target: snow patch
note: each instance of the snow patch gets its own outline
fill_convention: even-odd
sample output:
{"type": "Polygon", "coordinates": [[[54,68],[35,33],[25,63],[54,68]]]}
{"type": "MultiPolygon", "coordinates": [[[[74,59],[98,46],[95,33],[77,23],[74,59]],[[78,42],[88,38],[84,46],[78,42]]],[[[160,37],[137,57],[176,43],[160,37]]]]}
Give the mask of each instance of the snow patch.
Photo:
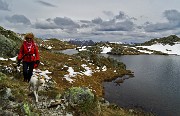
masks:
{"type": "Polygon", "coordinates": [[[87,70],[86,71],[82,73],[88,76],[92,76],[92,72],[91,68],[87,67],[87,65],[85,64],[80,65],[87,70]]]}
{"type": "Polygon", "coordinates": [[[84,47],[80,47],[79,51],[83,51],[87,50],[86,47],[87,46],[82,46],[84,47]]]}
{"type": "Polygon", "coordinates": [[[105,65],[102,67],[102,71],[107,71],[107,67],[105,65]]]}
{"type": "Polygon", "coordinates": [[[138,46],[136,47],[141,47],[146,48],[151,50],[160,51],[164,53],[171,54],[169,55],[173,54],[180,55],[180,44],[178,43],[177,43],[174,45],[173,46],[169,45],[163,45],[159,43],[157,44],[156,44],[149,46],[138,46]]]}
{"type": "Polygon", "coordinates": [[[48,50],[52,49],[52,46],[48,46],[47,49],[50,49],[48,50]]]}
{"type": "Polygon", "coordinates": [[[16,55],[15,57],[11,58],[9,58],[10,60],[15,61],[16,61],[17,57],[16,55]]]}
{"type": "Polygon", "coordinates": [[[71,77],[74,77],[78,75],[78,74],[81,75],[92,76],[93,70],[92,72],[91,68],[90,68],[85,64],[80,65],[85,69],[84,73],[83,71],[77,72],[76,73],[72,67],[70,67],[66,66],[65,64],[64,67],[69,67],[67,68],[69,69],[67,70],[68,72],[68,74],[64,75],[64,77],[62,78],[64,78],[71,83],[74,81],[71,77]]]}
{"type": "Polygon", "coordinates": [[[143,53],[152,54],[154,52],[143,50],[138,50],[138,51],[143,53]]]}
{"type": "Polygon", "coordinates": [[[110,47],[103,47],[105,46],[101,47],[102,51],[101,53],[106,53],[111,52],[112,48],[110,47]]]}
{"type": "Polygon", "coordinates": [[[2,57],[0,57],[0,60],[2,61],[6,61],[9,60],[2,57]]]}

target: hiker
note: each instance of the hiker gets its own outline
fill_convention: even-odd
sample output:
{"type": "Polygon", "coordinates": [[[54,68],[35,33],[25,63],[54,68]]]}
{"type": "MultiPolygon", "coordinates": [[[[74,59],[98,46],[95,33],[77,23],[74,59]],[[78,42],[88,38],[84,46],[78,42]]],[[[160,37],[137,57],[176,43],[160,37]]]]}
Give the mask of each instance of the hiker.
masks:
{"type": "Polygon", "coordinates": [[[34,34],[32,33],[27,33],[24,38],[24,40],[19,52],[18,56],[17,60],[18,58],[17,66],[20,66],[21,59],[23,63],[23,72],[24,80],[25,82],[29,82],[33,73],[33,69],[38,67],[39,63],[40,63],[39,59],[40,59],[37,45],[36,44],[33,39],[34,39],[34,34]]]}

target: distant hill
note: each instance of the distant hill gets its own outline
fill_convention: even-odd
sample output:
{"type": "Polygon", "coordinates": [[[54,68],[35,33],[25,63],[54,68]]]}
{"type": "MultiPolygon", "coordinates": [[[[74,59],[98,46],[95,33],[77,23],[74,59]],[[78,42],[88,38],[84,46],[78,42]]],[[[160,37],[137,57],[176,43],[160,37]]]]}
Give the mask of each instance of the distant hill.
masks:
{"type": "Polygon", "coordinates": [[[13,57],[17,54],[19,46],[21,45],[22,40],[19,35],[13,32],[14,31],[7,30],[0,26],[0,47],[1,51],[0,53],[0,57],[13,57]]]}
{"type": "Polygon", "coordinates": [[[156,39],[152,39],[149,41],[145,42],[139,45],[142,45],[148,46],[158,43],[162,43],[164,45],[169,44],[170,45],[174,45],[176,41],[177,42],[180,42],[180,38],[178,36],[174,35],[170,35],[170,36],[157,39],[156,37],[156,39]]]}

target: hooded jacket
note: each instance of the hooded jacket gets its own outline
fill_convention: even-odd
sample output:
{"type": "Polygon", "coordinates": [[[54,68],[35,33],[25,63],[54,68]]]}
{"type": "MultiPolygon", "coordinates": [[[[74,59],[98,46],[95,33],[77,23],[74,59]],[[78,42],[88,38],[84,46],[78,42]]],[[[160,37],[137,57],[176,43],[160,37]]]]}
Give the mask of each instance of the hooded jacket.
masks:
{"type": "Polygon", "coordinates": [[[24,41],[20,49],[18,56],[18,60],[22,60],[26,62],[31,62],[36,61],[40,59],[39,56],[38,47],[34,42],[34,41],[29,42],[25,41],[24,41]]]}

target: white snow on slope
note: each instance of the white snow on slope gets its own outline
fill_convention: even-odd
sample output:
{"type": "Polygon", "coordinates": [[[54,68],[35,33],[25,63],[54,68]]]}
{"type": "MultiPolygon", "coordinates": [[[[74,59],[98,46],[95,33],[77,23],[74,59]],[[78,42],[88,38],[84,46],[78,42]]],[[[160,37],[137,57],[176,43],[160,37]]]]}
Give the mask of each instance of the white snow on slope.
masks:
{"type": "Polygon", "coordinates": [[[139,50],[137,51],[149,54],[150,54],[154,53],[149,51],[143,50],[139,50]]]}
{"type": "MultiPolygon", "coordinates": [[[[71,83],[73,82],[73,79],[70,77],[74,77],[79,74],[82,75],[91,76],[93,72],[92,72],[91,68],[90,68],[85,64],[80,65],[86,70],[83,72],[75,72],[73,68],[72,67],[68,67],[68,71],[67,69],[68,73],[69,74],[64,75],[64,78],[71,83]]],[[[68,66],[63,66],[66,67],[68,66]]]]}
{"type": "Polygon", "coordinates": [[[17,60],[17,56],[16,56],[12,58],[9,58],[10,60],[15,61],[17,60]]]}
{"type": "Polygon", "coordinates": [[[48,46],[47,49],[50,49],[48,50],[52,49],[52,46],[48,46]]]}
{"type": "Polygon", "coordinates": [[[87,65],[85,64],[80,65],[87,70],[86,71],[82,73],[88,76],[91,76],[92,75],[92,71],[91,68],[87,67],[87,65]]]}
{"type": "Polygon", "coordinates": [[[16,56],[12,58],[8,58],[6,59],[2,57],[0,57],[0,60],[5,61],[7,61],[9,59],[13,61],[16,61],[17,57],[18,56],[16,56]]]}
{"type": "Polygon", "coordinates": [[[0,60],[2,61],[6,61],[9,60],[2,57],[0,57],[0,60]]]}
{"type": "Polygon", "coordinates": [[[72,83],[73,79],[71,79],[71,77],[75,77],[77,74],[78,73],[73,71],[75,70],[71,67],[68,67],[68,70],[66,70],[70,73],[65,75],[64,74],[64,78],[71,83],[72,83]]]}
{"type": "Polygon", "coordinates": [[[112,48],[110,47],[103,47],[105,46],[101,47],[102,51],[101,53],[106,53],[111,52],[112,48]]]}
{"type": "Polygon", "coordinates": [[[84,46],[80,47],[76,47],[79,48],[79,51],[83,51],[87,50],[86,47],[87,46],[84,46]]]}
{"type": "Polygon", "coordinates": [[[160,51],[164,53],[166,53],[172,55],[173,54],[180,55],[180,44],[178,43],[177,43],[174,45],[173,46],[169,45],[163,45],[159,43],[157,44],[156,44],[149,46],[138,46],[136,47],[141,47],[146,48],[151,50],[160,51]]]}

